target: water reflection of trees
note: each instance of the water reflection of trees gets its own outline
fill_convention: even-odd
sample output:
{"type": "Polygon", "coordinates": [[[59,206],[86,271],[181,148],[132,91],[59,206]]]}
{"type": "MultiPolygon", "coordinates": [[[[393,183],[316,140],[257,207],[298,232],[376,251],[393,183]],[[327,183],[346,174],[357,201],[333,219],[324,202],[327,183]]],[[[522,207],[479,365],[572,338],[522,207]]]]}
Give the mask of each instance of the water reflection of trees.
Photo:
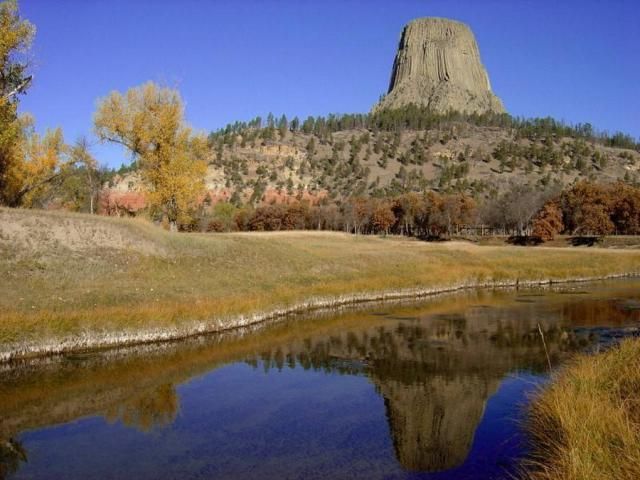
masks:
{"type": "Polygon", "coordinates": [[[0,439],[0,480],[3,480],[7,478],[12,474],[17,472],[22,462],[27,462],[27,453],[20,442],[13,439],[3,440],[0,439]]]}
{"type": "MultiPolygon", "coordinates": [[[[117,392],[113,392],[118,401],[114,402],[109,394],[99,397],[97,406],[88,402],[87,408],[91,410],[100,405],[106,405],[101,413],[107,421],[114,422],[118,421],[129,427],[135,428],[145,432],[173,423],[179,409],[179,398],[172,384],[163,384],[149,388],[138,390],[135,386],[129,385],[131,389],[126,396],[120,397],[117,392]]],[[[0,480],[7,478],[18,470],[22,462],[27,462],[27,452],[20,442],[9,437],[2,438],[3,435],[10,434],[11,430],[0,421],[0,447],[0,480]]],[[[52,405],[49,411],[38,418],[33,419],[34,412],[26,411],[24,419],[17,419],[18,423],[24,421],[28,424],[42,421],[46,424],[56,423],[55,419],[62,415],[67,419],[66,409],[70,406],[77,411],[84,411],[71,402],[63,405],[63,412],[57,412],[57,405],[52,405]]]]}
{"type": "MultiPolygon", "coordinates": [[[[131,395],[117,402],[108,404],[102,414],[107,421],[114,422],[120,421],[125,425],[146,432],[159,427],[170,425],[175,420],[179,407],[179,399],[173,385],[165,384],[141,391],[134,390],[131,395]]],[[[0,437],[0,480],[7,478],[18,470],[22,462],[27,462],[27,452],[19,441],[10,438],[5,440],[0,437]]]]}
{"type": "Polygon", "coordinates": [[[635,301],[616,299],[599,300],[587,299],[584,301],[577,301],[564,303],[561,308],[562,315],[571,325],[588,326],[622,326],[626,324],[638,324],[640,321],[640,301],[635,301]]]}
{"type": "Polygon", "coordinates": [[[124,425],[136,428],[142,431],[146,432],[158,427],[170,425],[175,420],[179,407],[179,400],[174,387],[170,384],[166,384],[144,391],[135,393],[133,396],[121,402],[111,406],[105,411],[104,415],[107,420],[112,422],[121,421],[124,425]]]}

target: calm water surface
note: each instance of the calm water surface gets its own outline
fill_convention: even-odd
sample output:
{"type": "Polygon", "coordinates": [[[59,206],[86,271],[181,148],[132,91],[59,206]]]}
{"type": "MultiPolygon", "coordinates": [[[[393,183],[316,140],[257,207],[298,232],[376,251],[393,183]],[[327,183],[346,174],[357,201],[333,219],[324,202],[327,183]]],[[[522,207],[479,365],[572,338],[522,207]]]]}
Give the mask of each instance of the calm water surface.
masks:
{"type": "Polygon", "coordinates": [[[0,367],[0,479],[129,479],[300,478],[507,479],[526,450],[526,441],[518,425],[526,399],[549,372],[537,324],[544,332],[550,361],[555,368],[576,351],[604,348],[623,336],[636,335],[640,320],[640,281],[633,280],[515,291],[471,292],[420,303],[388,304],[291,320],[238,333],[195,339],[187,342],[92,354],[70,355],[36,363],[0,367]]]}

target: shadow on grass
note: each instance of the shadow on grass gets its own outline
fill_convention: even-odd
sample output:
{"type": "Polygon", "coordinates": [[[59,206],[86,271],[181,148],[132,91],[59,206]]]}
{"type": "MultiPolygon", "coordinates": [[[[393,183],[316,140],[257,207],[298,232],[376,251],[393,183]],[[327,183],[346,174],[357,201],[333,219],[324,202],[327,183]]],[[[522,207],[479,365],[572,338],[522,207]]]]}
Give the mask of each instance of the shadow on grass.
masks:
{"type": "Polygon", "coordinates": [[[539,245],[543,243],[543,241],[540,237],[536,236],[519,236],[513,235],[515,236],[511,236],[507,239],[507,243],[511,245],[524,246],[535,246],[539,245]]]}
{"type": "Polygon", "coordinates": [[[451,238],[443,236],[437,235],[422,235],[415,237],[418,239],[422,241],[429,242],[440,243],[447,242],[451,240],[451,238]]]}
{"type": "Polygon", "coordinates": [[[596,236],[574,236],[567,239],[568,243],[573,246],[586,246],[590,247],[600,243],[600,238],[596,236]]]}

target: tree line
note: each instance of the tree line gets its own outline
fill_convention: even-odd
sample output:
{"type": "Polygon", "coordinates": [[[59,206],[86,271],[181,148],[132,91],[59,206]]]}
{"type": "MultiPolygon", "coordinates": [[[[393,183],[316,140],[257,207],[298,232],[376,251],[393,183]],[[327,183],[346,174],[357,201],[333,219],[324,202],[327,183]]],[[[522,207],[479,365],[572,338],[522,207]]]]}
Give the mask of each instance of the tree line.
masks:
{"type": "Polygon", "coordinates": [[[272,112],[264,119],[258,116],[247,122],[238,121],[208,134],[211,145],[222,138],[227,142],[239,135],[258,135],[266,139],[273,139],[277,131],[281,138],[288,132],[300,132],[314,135],[321,139],[325,139],[332,133],[348,130],[364,129],[372,131],[397,132],[408,130],[428,130],[442,128],[455,122],[462,122],[477,126],[498,127],[513,130],[516,139],[527,138],[533,140],[567,137],[589,141],[613,147],[630,149],[640,151],[640,141],[622,132],[611,133],[604,131],[598,131],[589,123],[578,123],[574,125],[548,117],[540,118],[531,118],[515,117],[505,113],[464,113],[451,110],[445,113],[434,112],[423,106],[410,104],[399,108],[381,110],[370,113],[342,114],[330,114],[326,116],[309,116],[302,121],[297,116],[290,120],[284,114],[277,118],[272,112]]]}
{"type": "Polygon", "coordinates": [[[479,203],[471,197],[460,193],[440,194],[432,191],[421,193],[412,192],[390,197],[354,197],[336,203],[327,199],[314,203],[292,199],[287,202],[265,204],[256,206],[247,205],[239,207],[225,201],[214,203],[203,202],[190,222],[180,226],[182,230],[223,232],[238,231],[327,230],[342,231],[357,234],[392,234],[428,238],[450,238],[497,234],[518,237],[529,237],[542,241],[552,240],[558,234],[581,236],[599,236],[611,234],[640,235],[640,189],[621,182],[609,184],[580,181],[562,190],[551,188],[542,191],[529,185],[515,183],[496,198],[479,203]]]}
{"type": "Polygon", "coordinates": [[[355,197],[338,203],[325,200],[314,204],[308,201],[291,200],[285,203],[274,203],[262,205],[238,207],[228,202],[218,202],[213,205],[203,204],[191,223],[180,226],[185,230],[222,231],[269,231],[292,230],[328,230],[343,231],[358,234],[399,234],[423,237],[452,236],[461,225],[472,222],[476,210],[475,201],[470,197],[460,194],[443,195],[433,192],[428,192],[423,194],[411,193],[391,198],[355,197]]]}

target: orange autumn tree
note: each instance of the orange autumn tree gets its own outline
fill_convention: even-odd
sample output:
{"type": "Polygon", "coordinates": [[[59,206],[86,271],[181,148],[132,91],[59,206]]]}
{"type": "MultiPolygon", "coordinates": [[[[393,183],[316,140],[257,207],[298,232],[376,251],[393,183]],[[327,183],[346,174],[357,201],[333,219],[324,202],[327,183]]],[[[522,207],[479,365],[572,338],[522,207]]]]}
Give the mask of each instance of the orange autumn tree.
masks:
{"type": "Polygon", "coordinates": [[[381,199],[374,203],[371,215],[371,220],[374,232],[388,234],[390,229],[396,221],[396,218],[392,209],[392,205],[389,200],[381,199]]]}
{"type": "Polygon", "coordinates": [[[562,211],[557,201],[551,201],[544,204],[541,210],[535,215],[532,225],[532,235],[539,238],[544,241],[548,241],[553,240],[556,235],[563,231],[564,227],[562,211]]]}
{"type": "Polygon", "coordinates": [[[148,189],[147,195],[151,209],[168,220],[172,230],[176,230],[179,223],[188,223],[204,188],[204,178],[207,164],[205,160],[208,151],[205,136],[194,133],[184,120],[184,106],[178,91],[149,83],[130,89],[123,94],[115,91],[100,101],[94,120],[96,134],[100,140],[120,144],[127,148],[137,161],[143,179],[148,189]]]}
{"type": "Polygon", "coordinates": [[[613,199],[611,213],[611,219],[615,225],[618,233],[629,235],[640,235],[640,188],[629,185],[622,182],[618,182],[612,185],[612,191],[613,199]]]}
{"type": "Polygon", "coordinates": [[[615,232],[615,226],[611,219],[611,214],[614,200],[613,191],[610,185],[594,183],[586,181],[579,181],[563,193],[561,200],[567,230],[577,235],[606,235],[615,232]]]}
{"type": "Polygon", "coordinates": [[[453,235],[454,229],[464,224],[471,223],[475,212],[476,207],[473,199],[462,194],[451,194],[439,196],[433,195],[431,196],[435,211],[432,215],[432,220],[431,229],[440,234],[446,232],[449,237],[453,235]]]}
{"type": "Polygon", "coordinates": [[[412,235],[421,208],[422,200],[419,194],[415,192],[409,192],[394,199],[392,207],[393,213],[397,220],[400,234],[412,235]]]}

